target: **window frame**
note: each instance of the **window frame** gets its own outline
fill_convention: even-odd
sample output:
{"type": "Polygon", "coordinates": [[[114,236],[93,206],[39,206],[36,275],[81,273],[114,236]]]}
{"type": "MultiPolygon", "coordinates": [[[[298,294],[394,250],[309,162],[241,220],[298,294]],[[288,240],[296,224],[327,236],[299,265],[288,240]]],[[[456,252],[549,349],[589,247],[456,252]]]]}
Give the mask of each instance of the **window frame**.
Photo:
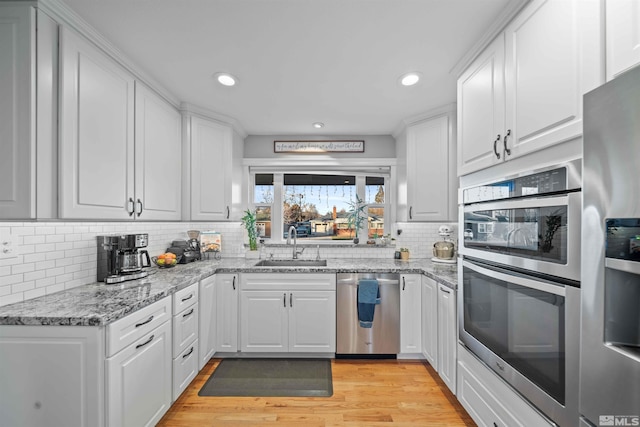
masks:
{"type": "MultiPolygon", "coordinates": [[[[248,183],[248,208],[254,211],[258,207],[271,207],[271,238],[264,238],[266,243],[279,244],[285,243],[283,226],[284,174],[311,174],[356,176],[355,192],[362,200],[366,200],[366,177],[384,177],[385,200],[384,204],[368,203],[368,207],[379,208],[384,208],[384,235],[390,234],[395,219],[391,209],[393,196],[394,169],[392,165],[371,167],[354,167],[342,166],[316,167],[307,169],[272,166],[247,166],[248,183]],[[273,174],[273,204],[261,203],[255,203],[255,174],[273,174]]],[[[309,240],[312,244],[331,245],[345,244],[350,241],[340,240],[309,240]]],[[[365,221],[363,226],[359,231],[359,236],[368,236],[368,221],[365,221]]],[[[361,239],[364,243],[368,239],[361,239]]]]}

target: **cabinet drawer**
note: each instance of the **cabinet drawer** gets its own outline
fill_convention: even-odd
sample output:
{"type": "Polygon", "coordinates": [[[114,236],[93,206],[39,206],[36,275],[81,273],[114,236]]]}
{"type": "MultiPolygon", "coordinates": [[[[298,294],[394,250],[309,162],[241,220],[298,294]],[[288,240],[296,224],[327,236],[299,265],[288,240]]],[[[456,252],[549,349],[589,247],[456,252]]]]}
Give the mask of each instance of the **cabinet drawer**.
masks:
{"type": "Polygon", "coordinates": [[[498,427],[513,427],[544,426],[551,427],[551,424],[522,398],[469,352],[466,348],[458,345],[457,398],[479,426],[498,427]]]}
{"type": "Polygon", "coordinates": [[[173,360],[173,400],[175,401],[188,386],[198,373],[198,354],[199,350],[198,345],[198,340],[195,340],[192,344],[187,347],[184,351],[173,360]]]}
{"type": "Polygon", "coordinates": [[[297,290],[324,290],[335,291],[336,287],[336,276],[335,274],[289,273],[282,274],[274,273],[249,273],[240,275],[240,282],[241,290],[288,290],[292,291],[297,290]]]}
{"type": "Polygon", "coordinates": [[[171,299],[167,297],[118,320],[107,326],[106,343],[106,354],[108,358],[113,355],[171,318],[171,299]]]}
{"type": "Polygon", "coordinates": [[[173,313],[179,313],[194,304],[198,302],[198,283],[196,283],[174,293],[173,298],[173,313]]]}
{"type": "Polygon", "coordinates": [[[173,317],[173,357],[177,357],[181,353],[196,339],[198,338],[198,305],[194,305],[173,317]]]}

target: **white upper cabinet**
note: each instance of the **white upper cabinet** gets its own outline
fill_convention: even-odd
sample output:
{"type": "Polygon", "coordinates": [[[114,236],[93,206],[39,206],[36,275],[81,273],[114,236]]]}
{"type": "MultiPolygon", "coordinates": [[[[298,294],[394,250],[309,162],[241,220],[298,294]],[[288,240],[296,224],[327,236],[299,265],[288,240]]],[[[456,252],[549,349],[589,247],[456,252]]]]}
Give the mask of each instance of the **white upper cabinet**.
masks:
{"type": "Polygon", "coordinates": [[[181,131],[181,115],[178,110],[140,83],[136,82],[135,95],[135,157],[136,161],[135,174],[136,216],[142,219],[167,220],[181,220],[181,152],[182,148],[181,131]]]}
{"type": "Polygon", "coordinates": [[[408,125],[402,135],[397,139],[398,173],[398,192],[397,215],[399,221],[447,221],[456,219],[456,192],[458,185],[455,172],[455,143],[453,135],[455,124],[454,114],[444,112],[418,122],[408,125]]]}
{"type": "Polygon", "coordinates": [[[185,205],[187,219],[196,221],[200,220],[209,221],[229,220],[231,216],[232,149],[233,137],[231,127],[215,121],[193,116],[187,118],[190,128],[190,140],[187,148],[190,153],[189,157],[189,176],[185,177],[190,183],[188,196],[185,205]]]}
{"type": "Polygon", "coordinates": [[[462,175],[491,166],[502,161],[504,126],[504,37],[502,33],[494,40],[462,75],[458,80],[457,86],[458,100],[458,175],[462,175]]]}
{"type": "Polygon", "coordinates": [[[153,92],[134,80],[133,76],[116,62],[84,38],[64,27],[61,31],[60,56],[61,96],[60,123],[60,217],[72,219],[118,219],[181,220],[181,149],[181,117],[178,111],[153,92]]]}
{"type": "Polygon", "coordinates": [[[458,175],[464,175],[580,136],[582,132],[582,95],[603,83],[602,66],[602,30],[600,6],[598,0],[534,0],[522,10],[499,36],[470,66],[458,80],[459,137],[458,175]]]}
{"type": "Polygon", "coordinates": [[[60,214],[61,218],[129,219],[134,217],[136,209],[134,196],[134,79],[129,73],[85,39],[65,27],[60,31],[60,69],[61,77],[60,98],[60,214]]]}
{"type": "Polygon", "coordinates": [[[640,2],[636,0],[606,0],[605,5],[606,27],[606,69],[607,81],[611,80],[623,72],[631,68],[640,64],[640,2]]]}
{"type": "Polygon", "coordinates": [[[51,218],[56,216],[57,155],[54,151],[57,138],[57,56],[58,30],[57,25],[51,18],[30,6],[0,5],[0,103],[0,148],[2,152],[0,159],[0,219],[20,219],[51,218]]]}

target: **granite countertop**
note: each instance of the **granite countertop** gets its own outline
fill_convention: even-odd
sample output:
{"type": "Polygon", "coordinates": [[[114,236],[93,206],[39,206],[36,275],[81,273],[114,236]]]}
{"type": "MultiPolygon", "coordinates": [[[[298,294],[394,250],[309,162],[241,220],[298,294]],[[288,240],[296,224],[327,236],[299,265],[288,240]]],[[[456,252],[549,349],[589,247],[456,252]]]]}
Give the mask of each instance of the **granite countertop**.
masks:
{"type": "Polygon", "coordinates": [[[391,259],[327,259],[327,267],[255,267],[259,259],[225,258],[220,260],[204,260],[168,269],[161,269],[154,266],[148,269],[149,277],[120,284],[107,285],[103,283],[94,283],[9,305],[0,307],[0,325],[47,325],[78,326],[104,326],[216,273],[324,273],[385,272],[409,274],[423,274],[452,289],[457,287],[457,265],[437,264],[427,259],[417,259],[406,261],[391,259]]]}

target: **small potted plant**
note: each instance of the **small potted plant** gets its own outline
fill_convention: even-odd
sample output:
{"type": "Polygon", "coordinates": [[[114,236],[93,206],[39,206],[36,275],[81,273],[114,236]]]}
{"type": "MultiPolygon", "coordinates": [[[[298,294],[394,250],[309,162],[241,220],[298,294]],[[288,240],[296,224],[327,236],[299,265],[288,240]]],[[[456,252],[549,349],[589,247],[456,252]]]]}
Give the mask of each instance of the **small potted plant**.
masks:
{"type": "Polygon", "coordinates": [[[409,258],[410,253],[408,248],[403,248],[405,247],[401,248],[400,249],[400,255],[402,260],[408,260],[409,258]]]}
{"type": "Polygon", "coordinates": [[[356,193],[356,200],[349,202],[350,209],[347,217],[348,223],[348,227],[355,229],[355,233],[354,244],[359,244],[359,239],[358,234],[363,222],[367,217],[367,213],[365,210],[367,209],[367,205],[356,193]]]}
{"type": "Polygon", "coordinates": [[[242,223],[246,230],[249,240],[249,247],[250,251],[257,251],[257,242],[258,234],[256,224],[256,214],[248,209],[247,209],[244,216],[241,219],[242,223]]]}

